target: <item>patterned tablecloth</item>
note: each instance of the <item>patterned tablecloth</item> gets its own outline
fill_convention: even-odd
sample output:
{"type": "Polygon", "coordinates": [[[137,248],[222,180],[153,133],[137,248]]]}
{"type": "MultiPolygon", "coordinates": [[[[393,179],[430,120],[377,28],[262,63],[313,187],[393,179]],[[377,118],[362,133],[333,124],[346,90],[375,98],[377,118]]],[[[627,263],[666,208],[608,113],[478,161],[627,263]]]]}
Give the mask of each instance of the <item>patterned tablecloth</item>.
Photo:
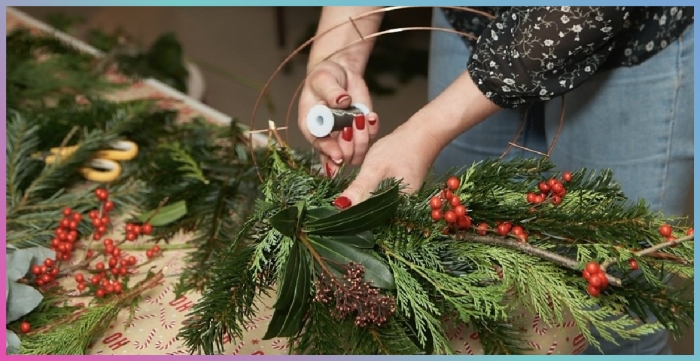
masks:
{"type": "MultiPolygon", "coordinates": [[[[182,260],[188,249],[164,251],[155,262],[149,264],[159,268],[166,267],[166,279],[161,285],[146,292],[144,299],[139,305],[132,320],[128,323],[129,310],[123,310],[104,335],[94,341],[89,350],[89,354],[134,355],[138,354],[159,355],[183,355],[188,353],[176,336],[188,312],[199,298],[198,294],[190,293],[178,298],[174,296],[173,287],[183,266],[182,260]]],[[[534,354],[566,354],[579,353],[587,346],[585,341],[573,322],[566,322],[556,327],[544,326],[538,317],[523,312],[514,317],[514,324],[525,331],[534,354]]],[[[156,81],[150,79],[131,84],[129,88],[110,95],[112,99],[123,100],[150,98],[159,100],[159,106],[178,109],[183,119],[199,115],[213,122],[228,123],[231,118],[156,81]]],[[[243,340],[226,340],[225,354],[244,355],[286,354],[288,347],[287,339],[262,340],[272,314],[273,299],[260,300],[259,315],[247,327],[248,331],[243,340]]],[[[68,35],[59,32],[15,9],[8,7],[6,11],[8,33],[18,27],[25,27],[34,31],[51,32],[89,53],[100,56],[98,51],[68,35]]],[[[448,326],[448,334],[457,353],[464,354],[479,354],[483,352],[477,334],[461,325],[448,326]]],[[[188,236],[184,233],[169,242],[174,245],[186,243],[188,236]]],[[[113,71],[109,76],[114,82],[126,82],[125,78],[113,71]]],[[[131,253],[141,262],[145,260],[145,251],[131,253]]],[[[65,280],[68,290],[75,287],[75,281],[65,280]]],[[[138,282],[141,278],[136,274],[131,277],[131,282],[138,282]]],[[[116,234],[111,238],[120,239],[124,235],[116,234]]],[[[139,240],[135,244],[144,243],[148,240],[139,240]]],[[[76,302],[81,302],[81,298],[76,298],[76,302]]],[[[120,230],[124,227],[113,227],[120,230]]]]}

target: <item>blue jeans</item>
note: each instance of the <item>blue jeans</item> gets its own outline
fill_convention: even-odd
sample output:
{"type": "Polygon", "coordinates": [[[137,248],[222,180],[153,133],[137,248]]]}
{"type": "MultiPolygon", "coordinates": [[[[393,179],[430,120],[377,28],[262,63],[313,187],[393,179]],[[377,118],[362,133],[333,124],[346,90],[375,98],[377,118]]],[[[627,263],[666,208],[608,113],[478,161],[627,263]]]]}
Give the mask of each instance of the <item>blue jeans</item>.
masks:
{"type": "MultiPolygon", "coordinates": [[[[560,169],[611,169],[630,200],[644,198],[652,209],[661,211],[668,215],[679,215],[684,212],[693,175],[694,149],[693,125],[694,85],[693,26],[691,25],[680,39],[642,64],[634,67],[624,67],[596,74],[582,86],[565,95],[565,116],[561,133],[550,158],[560,169]]],[[[486,158],[500,157],[521,126],[523,117],[523,109],[508,109],[500,112],[461,135],[444,149],[434,164],[434,171],[441,175],[452,167],[465,166],[486,158]]],[[[434,30],[431,36],[431,53],[429,69],[429,98],[433,99],[466,69],[466,63],[471,54],[458,35],[434,30]]],[[[559,123],[562,99],[556,98],[546,103],[540,114],[530,114],[524,129],[516,143],[545,153],[555,136],[559,123]]],[[[666,330],[646,336],[637,341],[618,339],[616,345],[600,338],[595,329],[591,331],[601,343],[604,354],[671,354],[666,330]]],[[[433,16],[433,27],[451,28],[441,11],[436,9],[433,16]]],[[[506,158],[517,156],[537,156],[531,153],[513,147],[506,158]]],[[[596,348],[588,347],[586,354],[600,354],[596,348]]]]}

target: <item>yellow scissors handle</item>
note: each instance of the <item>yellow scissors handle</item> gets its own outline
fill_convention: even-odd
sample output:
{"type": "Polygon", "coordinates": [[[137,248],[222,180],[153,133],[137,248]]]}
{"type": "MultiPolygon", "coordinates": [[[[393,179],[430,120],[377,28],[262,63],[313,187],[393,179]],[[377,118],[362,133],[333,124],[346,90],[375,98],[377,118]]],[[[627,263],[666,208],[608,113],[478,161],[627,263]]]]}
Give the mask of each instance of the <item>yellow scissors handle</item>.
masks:
{"type": "Polygon", "coordinates": [[[122,168],[121,168],[120,164],[113,160],[107,159],[91,159],[86,166],[80,169],[81,175],[88,180],[96,182],[105,183],[111,182],[115,180],[120,176],[122,168]]]}
{"type": "Polygon", "coordinates": [[[95,156],[96,158],[101,159],[107,159],[117,161],[122,161],[134,159],[138,154],[138,146],[136,143],[129,141],[122,140],[111,143],[110,146],[114,149],[104,150],[98,151],[95,156]]]}

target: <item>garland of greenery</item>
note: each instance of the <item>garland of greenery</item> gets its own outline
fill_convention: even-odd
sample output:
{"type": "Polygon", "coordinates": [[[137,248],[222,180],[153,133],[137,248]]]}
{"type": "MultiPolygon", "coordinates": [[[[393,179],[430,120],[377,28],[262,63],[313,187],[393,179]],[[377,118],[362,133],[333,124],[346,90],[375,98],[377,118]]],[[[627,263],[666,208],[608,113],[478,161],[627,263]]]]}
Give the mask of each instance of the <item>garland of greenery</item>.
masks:
{"type": "MultiPolygon", "coordinates": [[[[693,322],[693,302],[683,291],[693,280],[693,242],[683,225],[650,211],[643,202],[628,203],[609,171],[554,173],[554,165],[545,160],[484,161],[458,173],[446,183],[448,175],[427,183],[413,196],[402,195],[399,181],[387,180],[372,198],[341,213],[328,205],[350,182],[352,174],[331,179],[316,174],[310,156],[289,150],[279,139],[251,156],[244,130],[236,121],[229,126],[212,125],[199,118],[185,124],[175,123],[176,113],[157,109],[151,101],[109,102],[100,95],[113,88],[97,71],[99,62],[52,38],[20,31],[7,35],[8,64],[7,175],[7,252],[36,266],[36,257],[19,251],[51,246],[55,226],[67,206],[80,215],[96,209],[94,184],[86,187],[77,170],[97,151],[116,139],[127,138],[140,145],[139,158],[125,165],[122,177],[109,185],[110,200],[115,204],[112,217],[126,216],[132,223],[154,223],[153,241],[166,241],[181,230],[192,232],[192,249],[178,286],[178,295],[195,289],[204,293],[179,335],[192,352],[212,354],[222,351],[224,337],[242,337],[247,322],[256,314],[256,298],[277,290],[277,303],[266,337],[289,337],[294,341],[289,352],[320,354],[396,354],[451,353],[440,319],[448,314],[490,336],[482,340],[487,353],[521,353],[524,347],[517,332],[508,327],[508,314],[518,304],[555,324],[567,308],[591,343],[589,327],[596,327],[604,337],[616,333],[631,339],[663,326],[679,335],[682,325],[693,322]],[[55,146],[80,145],[74,155],[51,166],[30,156],[55,146]],[[557,178],[566,192],[548,192],[547,201],[534,199],[542,180],[557,178]],[[180,207],[175,216],[156,223],[152,217],[168,205],[180,207]],[[631,316],[647,309],[659,319],[656,323],[638,323],[631,316]],[[672,287],[663,281],[671,274],[685,281],[672,287]],[[623,313],[617,321],[605,321],[604,317],[623,313]],[[629,273],[632,264],[641,272],[629,273]]],[[[66,288],[38,286],[29,265],[16,267],[12,282],[37,289],[43,297],[30,311],[22,310],[7,326],[22,344],[14,349],[23,354],[82,354],[120,309],[134,306],[139,296],[163,275],[159,270],[120,294],[95,299],[88,307],[65,306],[66,288]],[[25,322],[31,323],[31,332],[23,330],[25,322]]],[[[86,217],[76,228],[84,240],[93,232],[86,217]]],[[[8,289],[8,308],[21,294],[8,289]]],[[[86,253],[93,249],[90,241],[78,244],[86,253]]],[[[61,268],[60,275],[70,275],[74,268],[61,268]]],[[[92,262],[86,262],[81,269],[94,271],[92,262]]]]}

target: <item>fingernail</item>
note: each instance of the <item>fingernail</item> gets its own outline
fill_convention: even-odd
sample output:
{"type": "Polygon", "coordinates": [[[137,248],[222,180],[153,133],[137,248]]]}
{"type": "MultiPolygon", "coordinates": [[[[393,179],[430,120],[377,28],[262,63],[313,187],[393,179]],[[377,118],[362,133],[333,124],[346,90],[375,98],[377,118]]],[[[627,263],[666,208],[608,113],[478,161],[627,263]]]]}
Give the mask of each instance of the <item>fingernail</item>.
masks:
{"type": "Polygon", "coordinates": [[[375,117],[369,117],[371,118],[367,118],[369,119],[367,120],[370,125],[372,125],[376,124],[377,120],[377,118],[375,117]]]}
{"type": "Polygon", "coordinates": [[[343,160],[344,159],[332,159],[333,162],[338,165],[342,164],[343,160]]]}
{"type": "Polygon", "coordinates": [[[356,126],[358,130],[363,130],[365,127],[365,118],[364,114],[358,114],[360,115],[356,115],[355,118],[356,126]]]}
{"type": "Polygon", "coordinates": [[[345,209],[351,206],[353,204],[352,203],[349,198],[345,197],[346,196],[341,196],[334,200],[332,204],[337,208],[341,210],[345,209]]]}
{"type": "Polygon", "coordinates": [[[349,98],[349,95],[345,94],[341,94],[336,100],[336,104],[340,104],[341,103],[349,98]]]}
{"type": "Polygon", "coordinates": [[[330,163],[325,163],[325,169],[328,177],[333,177],[333,172],[330,167],[330,163]]]}
{"type": "Polygon", "coordinates": [[[342,137],[344,140],[349,142],[352,141],[353,133],[353,128],[351,127],[344,127],[342,131],[342,137]]]}

